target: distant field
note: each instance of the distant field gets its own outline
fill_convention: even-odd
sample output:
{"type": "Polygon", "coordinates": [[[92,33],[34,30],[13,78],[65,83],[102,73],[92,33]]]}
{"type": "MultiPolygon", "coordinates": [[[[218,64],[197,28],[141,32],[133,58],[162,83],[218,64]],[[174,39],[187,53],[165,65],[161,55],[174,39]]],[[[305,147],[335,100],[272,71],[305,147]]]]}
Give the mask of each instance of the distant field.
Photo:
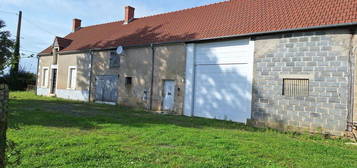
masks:
{"type": "Polygon", "coordinates": [[[337,140],[325,139],[321,136],[297,135],[290,133],[282,133],[267,129],[257,129],[235,123],[229,122],[179,116],[161,115],[149,113],[138,109],[107,105],[89,104],[45,97],[39,97],[29,92],[12,92],[10,96],[10,122],[8,134],[9,139],[16,143],[15,147],[9,161],[20,160],[18,164],[13,163],[8,167],[26,167],[30,168],[43,167],[66,167],[70,168],[89,167],[140,167],[144,168],[155,167],[228,167],[305,167],[309,168],[324,167],[357,168],[357,147],[345,145],[346,140],[337,140]]]}

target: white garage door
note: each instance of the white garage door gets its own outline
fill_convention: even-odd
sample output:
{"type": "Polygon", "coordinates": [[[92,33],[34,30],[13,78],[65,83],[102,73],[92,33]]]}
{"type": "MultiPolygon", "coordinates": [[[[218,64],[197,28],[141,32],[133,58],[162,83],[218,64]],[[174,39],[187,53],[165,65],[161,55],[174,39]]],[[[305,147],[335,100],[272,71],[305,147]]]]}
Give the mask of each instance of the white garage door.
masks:
{"type": "Polygon", "coordinates": [[[188,45],[188,54],[187,61],[185,105],[185,115],[226,120],[245,123],[251,117],[251,104],[252,78],[254,46],[252,41],[247,39],[241,40],[219,42],[195,44],[188,45]]]}

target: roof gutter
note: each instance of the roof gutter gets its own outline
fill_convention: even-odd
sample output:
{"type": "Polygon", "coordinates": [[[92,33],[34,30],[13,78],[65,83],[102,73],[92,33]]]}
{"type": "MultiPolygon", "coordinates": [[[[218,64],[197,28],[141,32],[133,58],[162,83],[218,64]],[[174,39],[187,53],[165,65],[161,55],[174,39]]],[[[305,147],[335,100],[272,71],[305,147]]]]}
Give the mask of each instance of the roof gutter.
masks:
{"type": "Polygon", "coordinates": [[[92,88],[93,78],[92,80],[93,76],[93,60],[94,54],[92,50],[89,50],[88,52],[90,56],[90,65],[89,80],[89,87],[88,92],[89,90],[88,98],[88,102],[91,102],[92,98],[92,88]]]}
{"type": "Polygon", "coordinates": [[[36,70],[37,68],[36,73],[36,78],[37,76],[36,81],[36,95],[38,95],[39,81],[38,77],[39,79],[39,72],[40,62],[40,58],[41,57],[37,56],[37,66],[36,70]]]}
{"type": "MultiPolygon", "coordinates": [[[[124,47],[138,47],[142,46],[161,45],[167,44],[182,43],[188,43],[205,41],[212,40],[217,40],[230,38],[234,38],[250,36],[255,36],[271,34],[282,33],[288,32],[299,31],[313,30],[320,29],[335,28],[353,26],[357,26],[357,22],[351,22],[353,23],[334,24],[328,25],[316,26],[301,28],[288,29],[272,31],[264,32],[260,32],[241,34],[234,35],[215,37],[211,38],[207,38],[192,40],[184,40],[174,41],[168,42],[154,43],[139,45],[129,45],[124,47]]],[[[58,54],[64,55],[65,54],[74,54],[79,53],[88,52],[90,49],[87,49],[83,50],[76,50],[60,52],[58,54]]],[[[115,47],[112,47],[108,48],[96,48],[90,50],[94,51],[100,51],[111,50],[115,49],[115,47]]],[[[47,56],[52,55],[49,53],[45,53],[43,54],[39,53],[38,56],[47,56]]]]}
{"type": "Polygon", "coordinates": [[[154,85],[154,78],[155,68],[154,70],[155,66],[155,51],[154,44],[150,44],[151,52],[152,56],[151,71],[151,82],[150,91],[150,95],[149,110],[153,110],[153,97],[154,93],[153,95],[154,85]]]}

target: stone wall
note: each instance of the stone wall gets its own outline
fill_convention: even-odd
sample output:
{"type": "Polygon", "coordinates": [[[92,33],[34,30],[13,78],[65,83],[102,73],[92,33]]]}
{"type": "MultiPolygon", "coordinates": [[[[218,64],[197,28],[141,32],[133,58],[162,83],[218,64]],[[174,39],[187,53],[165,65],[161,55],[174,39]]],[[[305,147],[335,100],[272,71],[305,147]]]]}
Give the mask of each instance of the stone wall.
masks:
{"type": "MultiPolygon", "coordinates": [[[[95,76],[100,75],[119,75],[119,84],[118,82],[119,93],[118,104],[128,106],[140,107],[146,109],[150,109],[150,96],[152,72],[152,50],[150,46],[144,46],[140,47],[129,47],[125,48],[125,54],[120,59],[120,67],[110,68],[109,65],[109,60],[110,52],[114,52],[114,50],[95,52],[93,60],[93,69],[92,90],[91,92],[93,100],[95,93],[95,76]],[[125,77],[132,77],[132,87],[127,87],[125,83],[125,77]]],[[[186,49],[184,43],[177,43],[179,44],[163,45],[158,45],[154,46],[155,61],[153,95],[153,103],[152,105],[153,111],[162,112],[163,90],[163,84],[164,80],[174,80],[176,85],[175,91],[174,106],[173,113],[178,114],[182,114],[183,104],[184,83],[185,55],[186,49]]]]}
{"type": "Polygon", "coordinates": [[[154,111],[164,111],[162,107],[164,96],[163,97],[164,84],[164,80],[173,80],[175,83],[175,88],[174,105],[173,109],[170,113],[179,114],[183,113],[184,86],[186,51],[185,44],[173,44],[171,45],[163,45],[155,47],[155,62],[154,75],[153,98],[153,107],[152,105],[154,111]]]}
{"type": "MultiPolygon", "coordinates": [[[[89,101],[93,102],[95,101],[96,93],[96,80],[97,76],[106,75],[119,75],[119,67],[111,68],[109,67],[110,53],[114,51],[95,51],[97,52],[93,52],[93,58],[92,63],[93,61],[92,70],[92,77],[90,95],[91,93],[91,100],[89,101]]],[[[90,79],[90,77],[88,77],[88,82],[90,79]]]]}
{"type": "Polygon", "coordinates": [[[91,92],[92,96],[92,102],[95,98],[95,92],[96,86],[95,77],[102,75],[110,75],[119,76],[118,87],[118,99],[117,103],[121,105],[128,106],[138,107],[148,109],[149,105],[149,100],[147,96],[145,96],[145,92],[147,93],[150,89],[151,73],[151,69],[152,51],[150,47],[132,47],[128,48],[125,48],[125,54],[120,56],[120,66],[116,67],[110,67],[110,56],[111,52],[115,52],[115,50],[99,51],[95,52],[93,58],[92,83],[92,88],[91,92]],[[125,83],[126,77],[132,77],[132,83],[131,87],[127,87],[125,83]]]}
{"type": "Polygon", "coordinates": [[[8,96],[8,88],[6,84],[4,84],[0,83],[0,167],[4,165],[5,159],[6,138],[6,134],[7,124],[6,126],[7,118],[7,112],[8,96]]]}
{"type": "Polygon", "coordinates": [[[133,47],[125,49],[125,56],[121,57],[119,72],[120,77],[119,80],[119,104],[129,106],[139,107],[147,109],[149,108],[149,94],[151,83],[151,75],[152,55],[152,51],[150,47],[133,47]],[[126,85],[126,77],[132,77],[132,85],[126,85]]]}
{"type": "Polygon", "coordinates": [[[349,89],[350,75],[349,65],[349,53],[351,45],[351,39],[352,35],[348,29],[338,29],[334,30],[300,32],[256,37],[255,48],[254,77],[253,86],[253,96],[252,119],[253,123],[258,126],[266,126],[281,129],[287,129],[312,131],[316,131],[340,135],[345,131],[347,123],[348,105],[350,93],[349,89]],[[294,78],[297,77],[309,79],[309,95],[304,97],[289,97],[282,94],[284,78],[294,78]]]}

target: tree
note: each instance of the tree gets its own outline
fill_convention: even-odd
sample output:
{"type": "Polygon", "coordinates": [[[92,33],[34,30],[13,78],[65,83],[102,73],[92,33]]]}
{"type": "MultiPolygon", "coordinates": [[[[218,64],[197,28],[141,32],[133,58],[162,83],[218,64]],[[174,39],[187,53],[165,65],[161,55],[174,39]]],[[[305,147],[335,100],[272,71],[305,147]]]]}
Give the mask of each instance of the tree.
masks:
{"type": "Polygon", "coordinates": [[[1,30],[5,27],[5,22],[2,20],[0,20],[0,70],[2,71],[10,62],[11,58],[13,54],[14,41],[10,39],[10,35],[11,36],[9,31],[5,31],[1,30]]]}
{"type": "MultiPolygon", "coordinates": [[[[7,117],[7,113],[5,108],[6,106],[6,101],[3,100],[5,100],[7,96],[6,89],[7,87],[3,80],[4,79],[0,79],[0,86],[3,88],[0,88],[1,96],[0,102],[1,106],[0,113],[0,167],[5,167],[6,155],[5,156],[6,143],[7,117]]],[[[12,56],[13,47],[14,43],[10,38],[10,33],[7,31],[2,31],[2,30],[5,26],[5,22],[1,20],[0,21],[0,71],[2,72],[3,70],[10,61],[9,61],[12,56]]],[[[0,78],[2,78],[2,76],[0,76],[0,78]]]]}

